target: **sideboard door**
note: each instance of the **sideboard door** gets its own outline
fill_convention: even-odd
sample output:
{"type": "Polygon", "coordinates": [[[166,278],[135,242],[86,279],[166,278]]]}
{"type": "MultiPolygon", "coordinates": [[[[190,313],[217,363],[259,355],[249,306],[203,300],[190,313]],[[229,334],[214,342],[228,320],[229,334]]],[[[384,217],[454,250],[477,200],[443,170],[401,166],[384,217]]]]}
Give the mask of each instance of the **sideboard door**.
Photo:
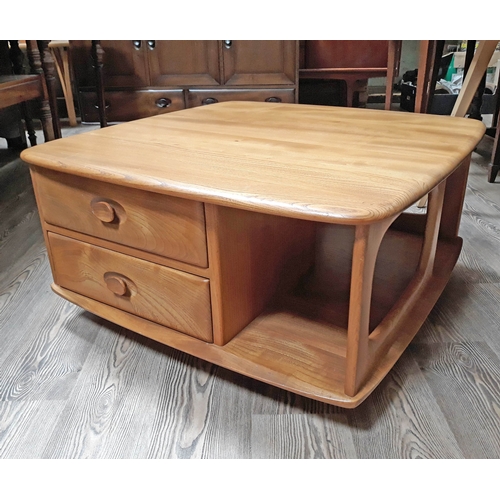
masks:
{"type": "MultiPolygon", "coordinates": [[[[106,87],[135,88],[149,86],[149,77],[147,64],[145,56],[145,42],[138,40],[102,40],[100,45],[104,51],[103,75],[106,87]]],[[[75,74],[79,89],[87,87],[95,87],[95,73],[91,56],[91,40],[71,41],[70,46],[75,74]]]]}
{"type": "Polygon", "coordinates": [[[295,85],[295,80],[297,49],[297,42],[290,40],[255,40],[251,41],[233,40],[226,40],[222,42],[223,66],[223,84],[228,85],[295,85]]]}
{"type": "Polygon", "coordinates": [[[219,51],[218,41],[190,40],[149,40],[145,42],[149,62],[151,86],[156,87],[191,85],[220,85],[219,51]]]}

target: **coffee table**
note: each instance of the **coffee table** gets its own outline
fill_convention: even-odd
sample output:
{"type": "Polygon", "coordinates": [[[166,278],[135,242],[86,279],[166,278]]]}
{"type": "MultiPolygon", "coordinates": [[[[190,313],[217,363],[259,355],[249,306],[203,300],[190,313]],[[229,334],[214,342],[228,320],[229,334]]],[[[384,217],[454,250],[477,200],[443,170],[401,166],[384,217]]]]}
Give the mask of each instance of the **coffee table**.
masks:
{"type": "Polygon", "coordinates": [[[278,387],[331,404],[351,408],[360,404],[380,383],[418,331],[446,285],[461,250],[462,241],[458,233],[471,153],[483,135],[486,128],[475,120],[384,111],[273,103],[227,102],[143,119],[59,140],[24,150],[21,158],[29,163],[57,294],[99,316],[182,351],[278,387]],[[412,213],[407,209],[426,194],[430,194],[426,214],[412,213]]]}

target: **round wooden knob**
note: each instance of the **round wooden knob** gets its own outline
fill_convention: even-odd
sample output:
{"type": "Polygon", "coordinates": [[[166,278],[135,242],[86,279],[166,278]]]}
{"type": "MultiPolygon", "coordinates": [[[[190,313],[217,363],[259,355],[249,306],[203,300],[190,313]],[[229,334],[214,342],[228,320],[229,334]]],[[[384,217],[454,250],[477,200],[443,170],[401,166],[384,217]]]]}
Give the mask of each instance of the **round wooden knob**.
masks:
{"type": "Polygon", "coordinates": [[[113,276],[105,279],[108,289],[115,294],[121,296],[125,295],[127,292],[127,283],[120,277],[113,276]]]}
{"type": "Polygon", "coordinates": [[[92,202],[91,207],[92,213],[100,220],[107,223],[111,222],[115,219],[116,215],[115,209],[107,202],[101,201],[96,202],[92,202]]]}

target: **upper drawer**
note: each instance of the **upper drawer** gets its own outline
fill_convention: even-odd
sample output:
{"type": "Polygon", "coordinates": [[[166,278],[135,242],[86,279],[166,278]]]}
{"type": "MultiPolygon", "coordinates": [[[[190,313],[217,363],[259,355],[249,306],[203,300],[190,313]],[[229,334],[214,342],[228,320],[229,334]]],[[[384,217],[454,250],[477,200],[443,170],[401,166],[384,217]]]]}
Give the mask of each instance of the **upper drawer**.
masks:
{"type": "Polygon", "coordinates": [[[110,184],[52,171],[35,169],[33,177],[38,198],[41,215],[46,222],[58,226],[191,264],[206,268],[208,264],[205,228],[204,207],[202,203],[110,184]]]}
{"type": "Polygon", "coordinates": [[[252,89],[189,89],[186,96],[187,106],[192,107],[219,102],[236,101],[280,102],[289,103],[295,103],[295,94],[294,89],[252,89]]]}
{"type": "Polygon", "coordinates": [[[133,314],[208,342],[212,342],[212,331],[209,280],[183,272],[49,232],[48,235],[55,282],[60,286],[133,314]]]}
{"type": "MultiPolygon", "coordinates": [[[[151,116],[173,111],[181,110],[185,108],[183,89],[172,89],[170,90],[151,90],[131,91],[133,90],[111,91],[105,92],[106,112],[106,117],[108,122],[121,121],[127,121],[151,116]]],[[[99,117],[97,103],[97,94],[94,92],[80,92],[79,94],[82,119],[85,122],[99,122],[99,117]]]]}

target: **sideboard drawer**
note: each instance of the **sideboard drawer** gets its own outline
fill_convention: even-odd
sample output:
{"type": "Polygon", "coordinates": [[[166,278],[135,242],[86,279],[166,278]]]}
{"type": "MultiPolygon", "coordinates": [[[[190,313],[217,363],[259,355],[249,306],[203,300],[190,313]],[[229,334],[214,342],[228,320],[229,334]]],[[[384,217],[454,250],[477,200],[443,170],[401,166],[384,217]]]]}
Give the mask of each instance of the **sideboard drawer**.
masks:
{"type": "Polygon", "coordinates": [[[57,285],[125,311],[208,342],[212,342],[211,308],[210,303],[209,280],[183,272],[169,268],[49,232],[48,235],[54,275],[54,280],[57,285]]]}
{"type": "MultiPolygon", "coordinates": [[[[182,89],[170,89],[168,90],[132,90],[108,91],[104,94],[106,106],[106,115],[108,122],[116,122],[125,121],[142,118],[174,111],[185,109],[184,94],[182,89]]],[[[97,104],[98,101],[96,92],[88,91],[79,93],[82,121],[85,122],[99,122],[99,116],[97,104]]]]}
{"type": "Polygon", "coordinates": [[[188,107],[194,107],[202,105],[211,104],[218,102],[237,101],[279,102],[288,103],[295,103],[295,93],[294,89],[264,89],[190,89],[187,91],[186,100],[188,107]]]}
{"type": "Polygon", "coordinates": [[[45,221],[51,224],[191,264],[206,268],[208,264],[206,242],[204,208],[203,203],[106,183],[46,170],[42,171],[34,170],[34,177],[35,190],[43,194],[38,201],[40,206],[41,214],[45,221]]]}

